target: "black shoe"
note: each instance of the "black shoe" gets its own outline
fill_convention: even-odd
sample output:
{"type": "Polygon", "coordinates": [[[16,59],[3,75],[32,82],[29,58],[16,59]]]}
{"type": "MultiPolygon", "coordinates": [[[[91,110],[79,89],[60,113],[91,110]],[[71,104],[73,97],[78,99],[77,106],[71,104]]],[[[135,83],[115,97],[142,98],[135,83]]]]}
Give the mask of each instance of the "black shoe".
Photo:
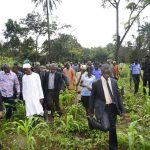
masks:
{"type": "Polygon", "coordinates": [[[88,117],[87,118],[88,122],[88,126],[90,130],[93,130],[94,128],[92,124],[90,119],[92,118],[88,117]]]}

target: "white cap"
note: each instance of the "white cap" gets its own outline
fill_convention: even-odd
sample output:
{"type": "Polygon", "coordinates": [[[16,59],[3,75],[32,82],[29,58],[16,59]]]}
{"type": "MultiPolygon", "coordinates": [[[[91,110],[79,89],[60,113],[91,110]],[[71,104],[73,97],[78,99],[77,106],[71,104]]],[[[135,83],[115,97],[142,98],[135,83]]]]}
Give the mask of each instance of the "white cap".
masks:
{"type": "Polygon", "coordinates": [[[28,63],[24,64],[23,63],[23,68],[31,68],[31,65],[28,63]]]}
{"type": "Polygon", "coordinates": [[[86,70],[87,66],[86,68],[86,65],[81,65],[80,69],[85,70],[86,70]]]}

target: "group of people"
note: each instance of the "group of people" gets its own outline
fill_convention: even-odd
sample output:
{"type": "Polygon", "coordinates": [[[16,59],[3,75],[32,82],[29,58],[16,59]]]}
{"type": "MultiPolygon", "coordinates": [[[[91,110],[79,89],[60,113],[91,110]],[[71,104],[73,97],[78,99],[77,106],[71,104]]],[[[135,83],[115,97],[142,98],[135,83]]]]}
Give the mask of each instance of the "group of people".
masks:
{"type": "MultiPolygon", "coordinates": [[[[65,63],[64,67],[59,67],[56,63],[48,64],[45,66],[41,66],[37,62],[33,68],[29,62],[24,63],[22,69],[16,62],[12,68],[7,64],[3,64],[0,73],[0,118],[4,108],[2,103],[7,103],[6,108],[6,119],[10,119],[15,108],[15,99],[19,99],[24,100],[25,104],[26,112],[26,116],[29,118],[35,115],[43,116],[47,111],[47,118],[48,122],[52,122],[53,118],[54,112],[57,112],[61,117],[62,113],[59,103],[59,95],[67,88],[71,92],[72,90],[76,90],[76,101],[81,102],[85,109],[87,117],[87,120],[90,126],[89,118],[95,116],[98,121],[101,120],[104,115],[110,125],[109,132],[109,150],[118,150],[116,128],[116,123],[117,115],[121,115],[125,114],[125,110],[117,83],[117,81],[119,78],[119,68],[116,62],[114,60],[113,62],[109,61],[107,63],[103,64],[97,62],[93,63],[89,61],[83,64],[79,63],[73,64],[69,62],[65,63]]],[[[144,63],[141,66],[136,59],[130,66],[130,75],[134,82],[135,95],[138,91],[141,72],[141,69],[143,69],[143,91],[146,95],[146,89],[147,83],[149,86],[149,96],[150,94],[150,59],[148,55],[145,59],[144,63]]]]}
{"type": "Polygon", "coordinates": [[[55,111],[61,116],[62,114],[59,103],[59,95],[66,87],[71,92],[74,88],[77,93],[77,101],[81,101],[86,111],[87,118],[90,117],[96,116],[97,120],[101,120],[100,119],[106,111],[110,123],[109,136],[109,144],[110,150],[117,150],[116,118],[118,114],[120,115],[126,112],[125,111],[117,84],[117,80],[119,79],[119,71],[118,66],[115,61],[113,63],[109,62],[105,64],[101,64],[97,62],[93,63],[89,61],[85,64],[72,64],[68,62],[65,64],[63,68],[58,67],[56,63],[49,64],[41,67],[39,63],[35,64],[33,68],[29,62],[24,63],[22,69],[15,63],[11,71],[10,67],[6,64],[2,65],[2,68],[0,72],[0,113],[3,109],[3,102],[9,104],[5,106],[6,108],[6,119],[10,119],[15,108],[15,103],[14,99],[20,99],[24,100],[25,104],[26,112],[26,116],[29,118],[35,115],[43,116],[46,111],[47,115],[48,122],[52,122],[53,118],[53,115],[55,111]]]}

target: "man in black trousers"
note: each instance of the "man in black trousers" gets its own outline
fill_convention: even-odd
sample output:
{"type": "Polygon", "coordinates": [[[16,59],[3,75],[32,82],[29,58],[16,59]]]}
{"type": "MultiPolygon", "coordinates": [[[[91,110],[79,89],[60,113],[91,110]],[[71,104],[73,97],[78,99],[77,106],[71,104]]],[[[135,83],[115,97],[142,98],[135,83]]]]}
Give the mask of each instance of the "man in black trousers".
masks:
{"type": "Polygon", "coordinates": [[[143,77],[143,91],[144,95],[147,94],[146,92],[146,88],[148,84],[149,94],[150,97],[150,56],[147,55],[143,64],[142,63],[143,77]]]}
{"type": "Polygon", "coordinates": [[[45,75],[45,78],[43,84],[43,88],[45,100],[46,108],[47,106],[48,116],[48,121],[51,122],[54,111],[55,109],[56,111],[60,116],[61,114],[59,102],[59,95],[62,85],[63,82],[62,77],[60,73],[56,71],[56,67],[55,64],[51,64],[49,67],[49,73],[48,71],[45,75]]]}
{"type": "Polygon", "coordinates": [[[125,113],[125,109],[122,102],[122,98],[121,97],[118,89],[117,82],[115,79],[110,78],[110,71],[109,66],[108,64],[104,64],[103,66],[102,64],[102,76],[100,79],[93,83],[92,88],[91,96],[89,104],[90,112],[90,114],[91,118],[94,114],[95,111],[95,116],[97,120],[101,120],[102,116],[103,118],[104,112],[107,114],[108,121],[110,125],[109,132],[109,150],[118,150],[117,136],[116,129],[116,123],[117,115],[120,115],[125,113]]]}

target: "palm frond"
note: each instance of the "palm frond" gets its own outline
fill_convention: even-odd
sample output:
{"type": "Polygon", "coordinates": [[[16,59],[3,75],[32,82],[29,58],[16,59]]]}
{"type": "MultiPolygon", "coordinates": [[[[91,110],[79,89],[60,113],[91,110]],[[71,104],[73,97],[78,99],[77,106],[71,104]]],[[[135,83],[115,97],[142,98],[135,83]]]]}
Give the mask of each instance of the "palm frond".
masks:
{"type": "MultiPolygon", "coordinates": [[[[54,8],[57,8],[57,2],[59,4],[63,1],[61,0],[48,0],[49,7],[50,11],[53,11],[54,8]]],[[[33,4],[34,2],[36,7],[41,4],[43,5],[43,9],[45,12],[47,5],[47,0],[32,0],[33,4]]]]}

